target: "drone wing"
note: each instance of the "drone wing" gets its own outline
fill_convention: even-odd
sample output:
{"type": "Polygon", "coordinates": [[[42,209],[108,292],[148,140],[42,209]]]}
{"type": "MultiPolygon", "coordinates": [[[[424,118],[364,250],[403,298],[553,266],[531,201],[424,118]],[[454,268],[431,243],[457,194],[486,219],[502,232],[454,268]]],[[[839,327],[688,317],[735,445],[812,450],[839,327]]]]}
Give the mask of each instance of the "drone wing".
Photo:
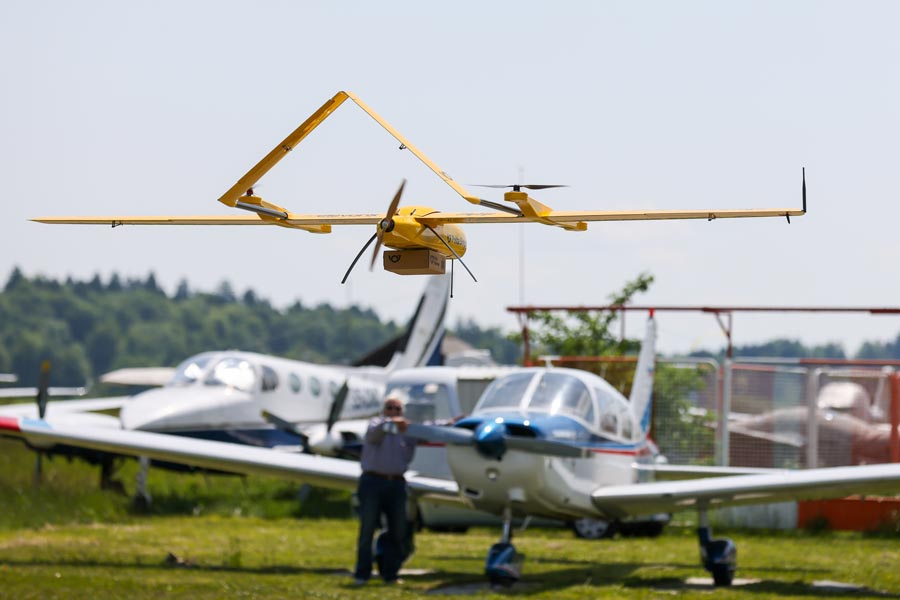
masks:
{"type": "Polygon", "coordinates": [[[724,218],[783,217],[800,216],[805,214],[805,209],[771,208],[769,209],[729,209],[673,210],[605,211],[558,211],[552,210],[530,215],[526,214],[518,215],[502,212],[444,213],[433,213],[427,216],[417,217],[418,222],[432,226],[447,223],[469,223],[474,224],[497,223],[513,223],[534,222],[563,227],[567,229],[586,230],[587,222],[600,221],[629,221],[703,219],[710,221],[724,218]]]}
{"type": "Polygon", "coordinates": [[[223,215],[179,216],[105,216],[83,217],[39,217],[31,220],[37,222],[51,224],[85,224],[108,225],[115,227],[126,225],[216,225],[227,226],[244,225],[248,226],[265,225],[274,225],[317,233],[330,233],[332,225],[375,225],[385,216],[381,214],[304,215],[285,211],[282,216],[272,216],[264,214],[248,215],[223,215]]]}

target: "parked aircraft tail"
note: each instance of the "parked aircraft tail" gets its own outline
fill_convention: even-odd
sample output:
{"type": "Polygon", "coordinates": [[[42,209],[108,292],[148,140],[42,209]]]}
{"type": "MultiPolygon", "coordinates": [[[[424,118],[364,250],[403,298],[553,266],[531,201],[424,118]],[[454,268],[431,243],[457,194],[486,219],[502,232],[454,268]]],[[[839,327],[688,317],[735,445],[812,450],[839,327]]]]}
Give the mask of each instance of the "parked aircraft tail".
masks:
{"type": "Polygon", "coordinates": [[[652,311],[648,321],[644,340],[641,346],[633,383],[629,400],[635,415],[639,422],[645,436],[649,430],[651,419],[653,385],[655,361],[656,323],[652,311]]]}
{"type": "Polygon", "coordinates": [[[428,282],[405,332],[401,335],[355,362],[354,366],[376,365],[385,367],[390,370],[405,368],[437,365],[441,364],[440,347],[444,332],[444,320],[449,298],[450,274],[428,276],[428,282]]]}

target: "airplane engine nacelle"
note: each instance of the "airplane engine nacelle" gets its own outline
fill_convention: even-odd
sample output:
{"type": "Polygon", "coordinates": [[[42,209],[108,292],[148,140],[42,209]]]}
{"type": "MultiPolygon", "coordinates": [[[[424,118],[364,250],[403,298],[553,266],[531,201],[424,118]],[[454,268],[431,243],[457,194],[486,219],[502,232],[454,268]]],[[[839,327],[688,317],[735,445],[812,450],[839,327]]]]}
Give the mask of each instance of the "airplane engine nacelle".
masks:
{"type": "Polygon", "coordinates": [[[486,421],[479,425],[475,432],[475,446],[479,454],[488,459],[501,460],[506,451],[507,447],[505,439],[507,432],[506,426],[499,419],[494,421],[486,421]]]}

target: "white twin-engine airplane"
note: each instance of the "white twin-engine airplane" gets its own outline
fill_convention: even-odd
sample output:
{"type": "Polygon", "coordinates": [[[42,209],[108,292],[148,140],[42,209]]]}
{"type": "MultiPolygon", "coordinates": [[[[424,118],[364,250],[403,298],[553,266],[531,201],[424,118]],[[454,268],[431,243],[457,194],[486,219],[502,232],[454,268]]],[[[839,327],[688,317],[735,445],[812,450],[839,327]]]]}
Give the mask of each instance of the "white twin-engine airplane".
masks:
{"type": "MultiPolygon", "coordinates": [[[[628,400],[602,379],[588,372],[566,369],[524,369],[496,380],[483,394],[471,416],[447,428],[411,426],[409,432],[430,442],[446,444],[452,481],[406,473],[411,497],[465,504],[503,517],[502,539],[489,550],[485,571],[492,583],[510,584],[520,578],[522,558],[511,543],[511,519],[528,515],[567,520],[580,517],[608,519],[698,509],[701,560],[717,585],[731,585],[736,567],[736,546],[729,539],[712,540],[706,511],[720,506],[772,502],[793,499],[841,497],[852,494],[900,493],[900,463],[792,471],[666,465],[655,460],[656,449],[648,437],[655,348],[655,325],[651,316],[631,395],[628,400]]],[[[60,443],[228,471],[274,475],[321,486],[354,489],[361,471],[358,462],[149,433],[55,426],[41,420],[0,418],[0,434],[21,437],[33,444],[60,443]]]]}
{"type": "MultiPolygon", "coordinates": [[[[448,275],[436,275],[429,278],[405,333],[373,361],[385,366],[320,365],[255,353],[232,351],[205,352],[186,359],[176,368],[170,381],[164,386],[127,397],[36,403],[0,406],[0,417],[46,418],[50,424],[68,427],[104,427],[114,429],[137,430],[289,450],[301,449],[324,454],[340,454],[357,446],[368,417],[379,412],[387,378],[393,370],[427,365],[437,353],[443,336],[450,281],[448,275]],[[118,417],[97,412],[119,410],[118,417]]],[[[33,446],[44,452],[77,455],[105,465],[111,456],[55,444],[33,446]]]]}

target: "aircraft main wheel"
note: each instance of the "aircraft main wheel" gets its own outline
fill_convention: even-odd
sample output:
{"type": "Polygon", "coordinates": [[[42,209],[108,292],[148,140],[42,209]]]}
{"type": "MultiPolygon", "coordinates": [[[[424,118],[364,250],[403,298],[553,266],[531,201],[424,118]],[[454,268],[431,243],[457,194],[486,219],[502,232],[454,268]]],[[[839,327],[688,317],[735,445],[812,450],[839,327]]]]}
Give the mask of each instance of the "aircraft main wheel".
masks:
{"type": "Polygon", "coordinates": [[[613,537],[618,529],[619,521],[610,521],[602,519],[583,518],[572,521],[572,528],[576,536],[580,538],[595,540],[613,537]]]}

